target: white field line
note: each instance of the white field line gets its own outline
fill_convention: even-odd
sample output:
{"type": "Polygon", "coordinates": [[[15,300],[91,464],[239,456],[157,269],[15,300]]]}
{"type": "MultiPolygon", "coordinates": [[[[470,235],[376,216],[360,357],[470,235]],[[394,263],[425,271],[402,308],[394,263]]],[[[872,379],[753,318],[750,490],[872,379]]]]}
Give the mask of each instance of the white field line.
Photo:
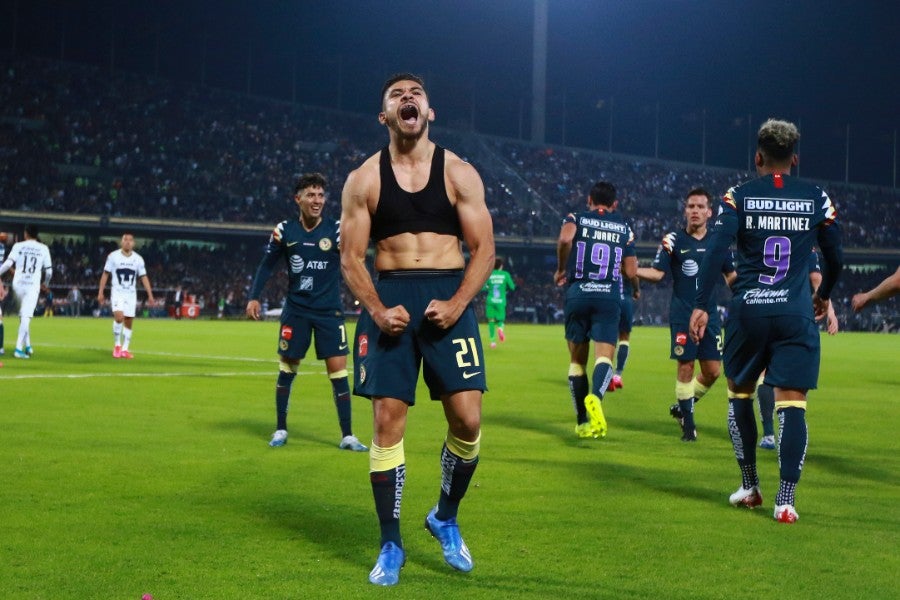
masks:
{"type": "MultiPolygon", "coordinates": [[[[53,373],[8,375],[9,370],[0,371],[2,380],[47,379],[79,379],[113,377],[132,377],[155,378],[184,377],[222,377],[259,376],[271,377],[277,375],[277,358],[258,358],[163,352],[141,351],[140,355],[168,357],[190,359],[200,359],[212,361],[232,361],[248,363],[269,363],[273,365],[273,370],[261,372],[257,371],[249,372],[180,372],[136,373],[124,372],[70,373],[53,373]]],[[[86,351],[106,350],[104,347],[90,347],[48,343],[41,346],[86,351]]],[[[324,367],[324,361],[310,360],[304,359],[301,363],[301,367],[324,367]]],[[[299,371],[298,375],[302,376],[313,375],[327,375],[327,371],[322,369],[314,371],[299,371]]],[[[15,364],[15,359],[6,361],[10,364],[15,364]]],[[[352,372],[352,368],[348,368],[348,372],[352,372]]]]}

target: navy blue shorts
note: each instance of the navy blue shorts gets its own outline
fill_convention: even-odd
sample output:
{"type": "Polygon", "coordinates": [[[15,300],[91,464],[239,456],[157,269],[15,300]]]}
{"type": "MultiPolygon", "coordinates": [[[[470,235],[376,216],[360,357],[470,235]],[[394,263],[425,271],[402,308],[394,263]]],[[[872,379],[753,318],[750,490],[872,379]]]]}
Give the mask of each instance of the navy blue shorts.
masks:
{"type": "Polygon", "coordinates": [[[321,360],[338,356],[346,356],[349,352],[347,335],[343,316],[338,316],[334,313],[319,314],[313,313],[297,313],[284,308],[282,313],[279,333],[278,352],[281,356],[291,359],[303,359],[310,346],[313,334],[315,331],[315,346],[317,359],[321,360]]]}
{"type": "Polygon", "coordinates": [[[670,323],[671,348],[670,358],[682,361],[707,360],[722,360],[721,352],[723,345],[722,333],[719,321],[711,322],[707,325],[705,333],[699,344],[694,344],[690,337],[688,323],[670,323]]]}
{"type": "Polygon", "coordinates": [[[623,298],[621,302],[621,311],[619,323],[619,332],[631,333],[633,326],[634,302],[633,297],[629,295],[623,298]]]}
{"type": "Polygon", "coordinates": [[[813,389],[817,387],[820,359],[820,347],[819,332],[814,321],[805,317],[784,315],[780,316],[744,318],[734,316],[729,319],[725,337],[724,366],[726,376],[738,385],[744,385],[754,383],[761,372],[766,369],[765,383],[773,386],[796,389],[813,389]]]}
{"type": "Polygon", "coordinates": [[[565,312],[565,339],[579,345],[590,340],[614,345],[617,343],[621,310],[621,301],[617,298],[566,298],[565,312]]]}
{"type": "Polygon", "coordinates": [[[399,305],[405,306],[411,320],[402,334],[391,336],[381,331],[365,310],[360,316],[354,347],[354,394],[365,397],[387,397],[400,399],[414,406],[420,365],[432,399],[467,390],[486,391],[484,355],[475,311],[470,304],[451,328],[444,330],[430,322],[423,314],[431,300],[447,300],[455,294],[462,280],[462,270],[412,270],[381,272],[375,286],[382,303],[388,308],[399,305]]]}

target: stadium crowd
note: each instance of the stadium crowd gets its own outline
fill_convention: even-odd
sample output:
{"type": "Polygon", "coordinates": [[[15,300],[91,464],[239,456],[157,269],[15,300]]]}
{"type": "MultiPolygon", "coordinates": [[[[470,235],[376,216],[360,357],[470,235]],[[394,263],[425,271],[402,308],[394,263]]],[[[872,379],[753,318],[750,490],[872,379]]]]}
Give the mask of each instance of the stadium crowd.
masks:
{"type": "MultiPolygon", "coordinates": [[[[274,224],[296,211],[290,197],[292,182],[304,171],[321,171],[329,177],[326,217],[338,218],[340,191],[347,173],[383,143],[383,130],[370,115],[357,115],[243,95],[185,83],[43,59],[0,56],[0,208],[78,214],[274,224]]],[[[483,178],[497,238],[517,236],[538,241],[555,238],[563,215],[583,208],[589,187],[599,179],[614,181],[620,192],[620,209],[632,223],[638,241],[652,245],[681,223],[680,203],[686,190],[700,184],[716,196],[750,176],[745,172],[688,165],[492,138],[437,128],[434,138],[476,163],[483,178]],[[532,191],[530,198],[511,192],[524,184],[532,191]]],[[[205,306],[242,308],[259,251],[156,240],[137,248],[147,261],[154,287],[166,292],[181,284],[191,288],[205,306]]],[[[895,210],[899,192],[884,188],[826,183],[825,187],[838,207],[847,247],[897,247],[900,237],[895,210]]],[[[69,288],[79,286],[90,304],[104,259],[112,245],[75,238],[55,238],[50,245],[55,263],[55,304],[66,305],[69,288]]],[[[563,301],[559,290],[551,284],[551,269],[532,266],[515,271],[515,260],[509,262],[520,289],[511,300],[511,317],[543,322],[556,319],[563,301]]],[[[844,326],[867,329],[897,327],[897,307],[891,302],[869,314],[853,315],[844,299],[884,277],[885,271],[847,271],[836,292],[836,308],[844,326]]],[[[642,301],[636,306],[636,320],[646,323],[665,323],[670,289],[667,282],[644,288],[642,301]]],[[[274,293],[267,300],[275,307],[281,299],[274,293]]],[[[346,310],[355,310],[347,293],[346,310]]]]}

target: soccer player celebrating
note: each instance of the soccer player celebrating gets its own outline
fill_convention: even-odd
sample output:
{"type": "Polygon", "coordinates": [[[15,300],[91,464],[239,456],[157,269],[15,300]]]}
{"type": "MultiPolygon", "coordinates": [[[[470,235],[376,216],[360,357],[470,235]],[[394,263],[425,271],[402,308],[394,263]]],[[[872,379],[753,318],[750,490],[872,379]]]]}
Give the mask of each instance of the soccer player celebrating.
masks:
{"type": "MultiPolygon", "coordinates": [[[[0,277],[11,268],[15,267],[12,283],[13,290],[20,302],[20,322],[14,356],[15,358],[28,359],[33,355],[30,334],[30,323],[36,308],[40,292],[48,290],[47,286],[52,276],[52,264],[49,248],[38,240],[38,231],[36,225],[28,224],[24,230],[24,240],[13,245],[9,254],[0,267],[0,277]]],[[[6,295],[0,282],[0,293],[6,295]]]]}
{"type": "Polygon", "coordinates": [[[483,182],[474,167],[429,139],[429,125],[436,117],[421,77],[404,72],[390,77],[382,88],[380,122],[388,131],[390,143],[349,174],[343,190],[341,229],[342,240],[341,263],[346,282],[365,309],[358,322],[354,352],[355,393],[371,399],[374,416],[374,438],[370,456],[370,480],[381,531],[381,551],[368,580],[375,585],[396,585],[406,557],[400,533],[400,511],[406,471],[404,439],[409,409],[414,403],[420,365],[432,399],[440,400],[449,428],[440,454],[441,484],[437,504],[425,517],[425,526],[440,543],[446,563],[465,573],[474,567],[472,556],[460,533],[456,516],[479,461],[482,394],[486,388],[485,366],[477,320],[471,302],[484,285],[495,259],[492,219],[485,203],[483,182]],[[365,261],[370,239],[375,242],[376,283],[366,268],[365,261]],[[460,239],[465,242],[470,254],[466,263],[460,239]]]}
{"type": "Polygon", "coordinates": [[[753,508],[762,504],[756,465],[757,428],[752,398],[758,376],[765,369],[765,381],[774,387],[775,407],[780,426],[779,454],[780,484],[775,501],[774,518],[781,523],[794,523],[799,518],[795,506],[795,490],[804,463],[808,437],[805,416],[808,390],[817,387],[821,344],[815,320],[826,317],[830,294],[843,266],[841,239],[834,206],[826,193],[816,186],[790,177],[790,168],[798,162],[794,149],[800,135],[794,123],[769,119],[759,129],[755,162],[759,178],[730,189],[724,198],[709,247],[698,274],[698,287],[689,331],[696,344],[704,337],[709,317],[706,309],[729,244],[737,240],[736,267],[737,273],[725,337],[724,366],[728,384],[729,408],[728,423],[743,485],[728,498],[732,505],[753,508]],[[810,293],[807,264],[814,245],[818,243],[825,265],[817,292],[810,293]]]}
{"type": "MultiPolygon", "coordinates": [[[[694,344],[688,336],[688,325],[695,295],[699,265],[707,251],[710,238],[706,222],[712,217],[712,202],[709,194],[703,187],[688,191],[684,205],[685,228],[664,235],[651,267],[637,268],[638,278],[653,282],[661,281],[667,272],[673,278],[673,289],[670,307],[671,358],[677,361],[675,393],[676,403],[670,407],[670,414],[681,422],[683,442],[694,442],[697,438],[694,416],[694,406],[706,393],[719,377],[721,356],[720,351],[720,323],[714,303],[707,307],[710,315],[707,336],[698,344],[694,344]],[[700,374],[695,377],[695,360],[700,362],[700,374]]],[[[735,279],[734,269],[729,259],[722,263],[721,272],[729,284],[735,279]]]]}
{"type": "Polygon", "coordinates": [[[299,218],[282,221],[274,229],[255,275],[246,309],[247,316],[258,321],[261,308],[259,299],[265,285],[280,260],[288,267],[288,291],[282,311],[278,346],[279,370],[276,386],[276,429],[269,444],[272,448],[283,446],[287,440],[287,415],[292,384],[315,334],[315,346],[317,358],[325,361],[342,435],[339,448],[359,452],[368,450],[352,433],[351,403],[346,359],[349,349],[340,296],[339,221],[323,219],[322,214],[326,198],[326,179],[321,173],[309,173],[300,177],[294,189],[294,199],[299,209],[299,218]]]}
{"type": "Polygon", "coordinates": [[[637,267],[633,232],[623,218],[616,213],[616,189],[610,182],[595,183],[589,194],[586,211],[566,215],[557,242],[557,268],[553,279],[558,286],[566,286],[565,321],[565,336],[570,351],[569,387],[576,413],[576,434],[579,438],[604,437],[607,432],[607,423],[601,407],[601,401],[613,376],[613,357],[618,336],[621,308],[621,276],[634,279],[637,267]],[[586,367],[591,339],[594,343],[595,362],[589,389],[586,367]]]}
{"type": "Polygon", "coordinates": [[[506,313],[507,293],[516,289],[513,281],[509,272],[503,269],[503,258],[497,258],[494,265],[494,269],[488,278],[482,290],[487,292],[485,303],[485,311],[488,322],[490,344],[490,348],[496,348],[498,335],[500,342],[505,342],[505,335],[504,330],[506,313]]]}
{"type": "Polygon", "coordinates": [[[140,280],[147,294],[148,303],[154,303],[154,298],[150,281],[147,275],[144,259],[134,249],[134,235],[126,231],[122,236],[120,242],[120,249],[112,252],[108,255],[100,281],[97,299],[101,306],[105,300],[105,290],[107,282],[111,280],[111,307],[114,319],[113,327],[114,339],[113,358],[133,359],[133,355],[129,349],[132,337],[133,321],[136,314],[137,298],[136,281],[140,280]]]}

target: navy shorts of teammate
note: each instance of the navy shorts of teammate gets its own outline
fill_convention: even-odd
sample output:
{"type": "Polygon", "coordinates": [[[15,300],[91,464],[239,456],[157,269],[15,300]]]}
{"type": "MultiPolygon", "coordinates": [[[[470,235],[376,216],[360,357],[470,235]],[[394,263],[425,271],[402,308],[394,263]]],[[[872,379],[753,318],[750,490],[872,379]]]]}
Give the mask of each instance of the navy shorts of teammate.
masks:
{"type": "Polygon", "coordinates": [[[565,339],[577,344],[584,343],[588,341],[601,342],[615,345],[618,338],[622,302],[617,298],[601,298],[567,297],[565,308],[565,339]]]}
{"type": "Polygon", "coordinates": [[[722,341],[720,324],[717,319],[710,317],[706,335],[701,339],[699,344],[694,344],[689,335],[689,326],[687,322],[670,323],[671,349],[669,358],[682,361],[707,360],[721,360],[721,345],[722,341]]]}
{"type": "Polygon", "coordinates": [[[391,336],[381,331],[365,310],[360,316],[354,348],[354,394],[366,397],[388,397],[402,400],[411,406],[415,404],[415,396],[420,364],[433,401],[445,395],[465,390],[487,390],[483,350],[475,312],[471,305],[465,309],[456,323],[448,329],[441,329],[423,316],[431,300],[446,300],[456,294],[463,276],[463,270],[407,270],[380,272],[375,286],[382,303],[388,307],[403,305],[411,317],[407,327],[399,336],[391,336]]]}
{"type": "Polygon", "coordinates": [[[343,316],[339,313],[332,312],[318,313],[307,311],[303,313],[294,312],[286,309],[282,313],[279,333],[278,354],[286,358],[293,359],[304,359],[312,341],[314,335],[316,356],[318,360],[349,354],[348,343],[343,316]]]}
{"type": "Polygon", "coordinates": [[[818,328],[814,320],[793,315],[784,315],[773,317],[736,317],[733,326],[728,327],[725,335],[724,364],[726,375],[739,386],[755,382],[765,368],[765,383],[777,387],[795,389],[815,389],[817,385],[820,357],[820,342],[818,328]]]}

